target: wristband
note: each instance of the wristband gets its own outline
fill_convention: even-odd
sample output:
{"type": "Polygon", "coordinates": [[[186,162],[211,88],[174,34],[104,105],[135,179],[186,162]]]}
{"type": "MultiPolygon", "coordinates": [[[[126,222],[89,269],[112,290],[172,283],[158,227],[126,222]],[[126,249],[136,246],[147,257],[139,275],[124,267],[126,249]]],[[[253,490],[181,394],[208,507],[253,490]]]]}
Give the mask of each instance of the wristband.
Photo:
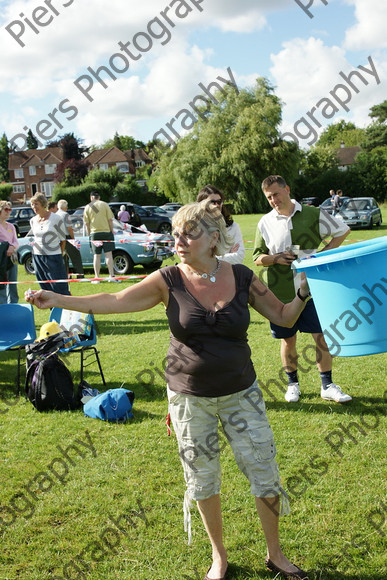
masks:
{"type": "Polygon", "coordinates": [[[297,291],[297,296],[302,302],[306,302],[310,297],[311,299],[311,293],[309,292],[306,296],[302,296],[300,290],[300,288],[298,288],[297,291]]]}

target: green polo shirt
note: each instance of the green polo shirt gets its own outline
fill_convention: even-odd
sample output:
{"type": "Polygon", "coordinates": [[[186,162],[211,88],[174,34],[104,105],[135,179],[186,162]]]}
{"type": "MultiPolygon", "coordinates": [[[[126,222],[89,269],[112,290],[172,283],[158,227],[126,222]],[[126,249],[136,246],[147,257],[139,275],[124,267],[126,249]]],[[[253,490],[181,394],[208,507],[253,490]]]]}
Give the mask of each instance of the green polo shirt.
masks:
{"type": "MultiPolygon", "coordinates": [[[[267,254],[271,255],[288,250],[291,245],[297,245],[304,253],[309,255],[316,252],[322,240],[326,238],[341,236],[349,229],[346,225],[317,207],[302,205],[292,200],[295,204],[295,210],[291,217],[281,216],[274,209],[263,217],[259,222],[257,228],[253,254],[253,260],[257,259],[260,254],[267,254]]],[[[291,267],[286,265],[275,264],[265,269],[265,281],[274,294],[284,303],[292,301],[299,286],[300,276],[291,267]]]]}

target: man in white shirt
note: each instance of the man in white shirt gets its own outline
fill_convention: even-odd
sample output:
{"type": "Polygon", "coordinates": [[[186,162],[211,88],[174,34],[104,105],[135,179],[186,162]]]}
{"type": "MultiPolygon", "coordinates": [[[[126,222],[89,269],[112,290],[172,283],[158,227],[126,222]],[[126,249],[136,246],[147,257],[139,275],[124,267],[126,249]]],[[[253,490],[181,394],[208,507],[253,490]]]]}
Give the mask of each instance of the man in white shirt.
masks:
{"type": "MultiPolygon", "coordinates": [[[[324,238],[332,238],[322,249],[327,250],[338,247],[350,232],[349,227],[317,207],[300,204],[290,197],[290,188],[281,176],[275,175],[266,178],[262,184],[262,189],[270,205],[273,209],[260,220],[257,227],[253,258],[256,265],[267,267],[268,287],[284,303],[290,302],[297,294],[301,300],[307,300],[310,296],[300,296],[300,276],[290,267],[293,260],[315,253],[324,238]]],[[[313,301],[309,300],[294,327],[290,328],[281,327],[271,324],[272,337],[281,339],[281,359],[288,381],[288,388],[284,399],[289,402],[298,402],[300,394],[297,369],[298,365],[298,357],[296,347],[297,331],[311,333],[316,345],[316,362],[321,378],[321,398],[343,403],[352,400],[350,396],[342,392],[339,386],[332,382],[332,358],[325,340],[313,301]]]]}

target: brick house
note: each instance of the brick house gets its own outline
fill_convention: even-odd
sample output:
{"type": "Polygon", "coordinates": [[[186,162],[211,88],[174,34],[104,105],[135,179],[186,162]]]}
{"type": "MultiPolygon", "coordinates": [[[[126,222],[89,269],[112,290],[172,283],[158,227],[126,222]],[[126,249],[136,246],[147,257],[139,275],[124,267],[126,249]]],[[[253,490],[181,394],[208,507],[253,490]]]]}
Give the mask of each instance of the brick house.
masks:
{"type": "MultiPolygon", "coordinates": [[[[13,192],[10,200],[17,203],[24,203],[37,192],[43,192],[47,198],[51,197],[55,185],[54,177],[57,167],[63,160],[63,150],[59,146],[45,149],[32,149],[14,152],[9,154],[9,168],[10,182],[13,186],[13,192]]],[[[84,159],[90,163],[89,169],[99,169],[106,170],[116,166],[122,172],[135,176],[137,169],[151,163],[151,159],[143,149],[138,149],[122,151],[116,147],[106,149],[95,150],[84,159]]]]}
{"type": "Polygon", "coordinates": [[[31,149],[23,151],[17,151],[9,154],[9,174],[10,182],[13,186],[13,191],[11,195],[11,201],[16,202],[24,202],[38,192],[42,192],[49,198],[55,185],[53,177],[59,164],[63,161],[63,150],[59,147],[54,147],[43,149],[31,149]]]}
{"type": "Polygon", "coordinates": [[[142,148],[122,151],[116,147],[110,147],[112,148],[95,150],[88,155],[86,159],[90,164],[90,169],[98,169],[107,170],[113,167],[117,167],[120,172],[127,173],[133,176],[135,176],[137,169],[151,163],[151,160],[147,154],[142,148]]]}

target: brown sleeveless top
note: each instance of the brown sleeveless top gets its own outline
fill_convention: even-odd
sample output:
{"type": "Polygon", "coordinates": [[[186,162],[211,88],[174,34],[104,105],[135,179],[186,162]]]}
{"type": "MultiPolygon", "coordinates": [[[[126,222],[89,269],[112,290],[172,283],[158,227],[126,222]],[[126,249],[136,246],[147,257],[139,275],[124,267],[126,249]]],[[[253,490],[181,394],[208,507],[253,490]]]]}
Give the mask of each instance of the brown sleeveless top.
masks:
{"type": "Polygon", "coordinates": [[[253,272],[244,265],[236,264],[232,266],[236,284],[236,292],[234,298],[217,312],[206,310],[186,288],[179,268],[173,265],[159,270],[169,289],[169,302],[166,311],[171,332],[165,375],[169,386],[172,391],[204,397],[217,397],[231,394],[249,388],[254,381],[256,376],[250,356],[251,352],[247,340],[247,331],[250,320],[248,303],[249,291],[253,272]]]}

